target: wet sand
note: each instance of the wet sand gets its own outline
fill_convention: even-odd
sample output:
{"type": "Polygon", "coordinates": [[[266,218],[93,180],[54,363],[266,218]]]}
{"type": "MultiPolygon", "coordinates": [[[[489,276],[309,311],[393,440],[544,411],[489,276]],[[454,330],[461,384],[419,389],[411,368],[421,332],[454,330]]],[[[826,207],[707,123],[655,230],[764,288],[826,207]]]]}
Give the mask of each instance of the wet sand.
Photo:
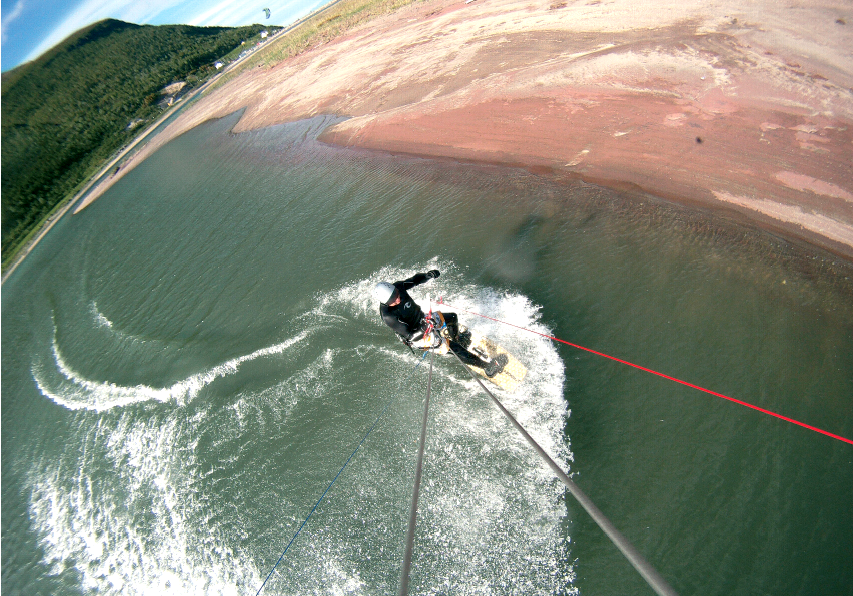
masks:
{"type": "MultiPolygon", "coordinates": [[[[702,205],[853,259],[853,43],[853,7],[844,2],[816,2],[782,5],[764,0],[743,7],[740,2],[588,1],[427,0],[366,24],[337,39],[270,68],[257,68],[208,93],[141,150],[110,184],[167,141],[206,120],[246,109],[235,133],[330,112],[351,118],[327,130],[321,139],[329,143],[399,153],[520,166],[556,180],[581,180],[620,189],[637,189],[681,203],[702,205]]],[[[88,197],[94,201],[106,188],[99,188],[88,197]]]]}

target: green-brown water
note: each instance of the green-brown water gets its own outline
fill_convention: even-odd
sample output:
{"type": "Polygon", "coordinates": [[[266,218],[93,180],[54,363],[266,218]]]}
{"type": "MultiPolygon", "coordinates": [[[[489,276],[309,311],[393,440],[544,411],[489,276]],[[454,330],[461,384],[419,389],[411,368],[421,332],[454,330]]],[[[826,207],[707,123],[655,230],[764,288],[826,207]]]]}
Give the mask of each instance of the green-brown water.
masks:
{"type": "MultiPolygon", "coordinates": [[[[829,256],[804,252],[778,239],[652,199],[630,198],[590,186],[561,187],[520,171],[386,156],[327,147],[312,140],[332,119],[318,119],[237,135],[228,134],[236,116],[199,127],[161,149],[82,213],[60,222],[2,288],[2,589],[4,594],[254,594],[301,522],[390,399],[390,407],[286,554],[264,594],[388,594],[397,590],[427,371],[382,325],[368,291],[375,282],[438,267],[443,275],[417,292],[626,359],[850,438],[853,432],[853,268],[829,256]]],[[[677,384],[509,327],[464,314],[461,321],[496,338],[529,366],[529,382],[502,400],[680,594],[853,594],[853,446],[677,384]]],[[[453,361],[437,360],[410,594],[646,594],[650,589],[453,361]]]]}

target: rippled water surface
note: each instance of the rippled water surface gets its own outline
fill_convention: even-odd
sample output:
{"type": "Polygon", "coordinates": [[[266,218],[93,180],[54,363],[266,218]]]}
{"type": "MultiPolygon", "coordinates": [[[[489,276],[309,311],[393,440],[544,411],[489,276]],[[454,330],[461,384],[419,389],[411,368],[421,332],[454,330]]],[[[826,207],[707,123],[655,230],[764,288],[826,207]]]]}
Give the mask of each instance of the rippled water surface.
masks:
{"type": "MultiPolygon", "coordinates": [[[[498,396],[657,569],[681,594],[852,594],[853,445],[519,329],[563,338],[746,401],[845,437],[853,435],[853,268],[829,255],[807,252],[770,236],[646,197],[627,197],[583,184],[559,186],[521,171],[387,156],[328,147],[313,140],[334,118],[321,118],[232,136],[237,115],[201,126],[161,149],[82,213],[62,221],[2,287],[2,591],[8,594],[254,594],[322,493],[378,417],[378,422],[287,552],[263,591],[269,594],[385,594],[397,591],[428,370],[381,323],[369,293],[374,283],[437,267],[442,277],[412,292],[517,325],[513,327],[460,311],[462,322],[496,339],[527,365],[531,373],[518,392],[498,396]]],[[[410,594],[643,594],[652,592],[453,359],[436,359],[410,594]]]]}

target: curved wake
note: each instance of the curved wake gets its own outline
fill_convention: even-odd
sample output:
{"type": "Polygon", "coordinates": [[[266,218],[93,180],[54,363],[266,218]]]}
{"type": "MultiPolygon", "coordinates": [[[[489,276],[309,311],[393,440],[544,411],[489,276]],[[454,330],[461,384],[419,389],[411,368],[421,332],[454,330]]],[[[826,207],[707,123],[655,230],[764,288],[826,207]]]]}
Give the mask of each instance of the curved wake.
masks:
{"type": "Polygon", "coordinates": [[[114,408],[149,401],[154,401],[184,405],[197,396],[199,391],[217,379],[236,373],[242,364],[264,357],[281,354],[308,338],[310,332],[306,330],[288,340],[224,362],[209,369],[190,376],[167,387],[153,387],[142,384],[134,386],[123,386],[105,381],[93,381],[85,378],[66,363],[60,351],[55,336],[52,346],[52,353],[56,371],[62,378],[48,381],[46,371],[34,365],[33,370],[33,378],[40,392],[54,402],[71,410],[85,409],[100,412],[114,408]]]}
{"type": "MultiPolygon", "coordinates": [[[[394,404],[324,503],[322,513],[305,528],[272,581],[271,593],[304,594],[324,593],[381,594],[394,589],[386,581],[386,569],[397,566],[414,450],[409,432],[423,388],[417,374],[405,388],[398,383],[416,362],[379,318],[370,290],[377,281],[404,279],[415,271],[389,267],[320,296],[314,306],[294,318],[304,329],[285,340],[211,366],[167,386],[124,385],[87,378],[69,364],[54,333],[50,361],[31,368],[40,393],[65,408],[79,412],[74,419],[83,452],[35,463],[31,475],[31,516],[50,568],[75,567],[84,589],[109,594],[233,594],[254,591],[268,569],[268,554],[285,543],[364,431],[383,395],[397,394],[394,404]],[[253,372],[240,379],[241,364],[289,353],[314,352],[296,362],[289,358],[274,381],[256,383],[253,372]],[[215,380],[236,377],[226,400],[197,401],[197,407],[136,410],[123,407],[144,402],[187,404],[215,380]],[[326,346],[319,352],[307,349],[312,341],[326,346]]],[[[452,591],[461,594],[502,593],[513,584],[526,594],[573,593],[574,574],[563,524],[566,514],[561,487],[454,360],[437,358],[420,515],[413,590],[428,593],[452,591]]],[[[460,312],[460,321],[497,341],[524,362],[531,372],[516,393],[502,393],[502,401],[565,470],[573,458],[563,432],[567,409],[563,394],[564,367],[552,343],[508,327],[471,319],[460,312]]],[[[425,294],[548,333],[536,305],[523,295],[459,282],[452,264],[434,260],[420,269],[441,268],[443,276],[411,292],[426,309],[425,294]]],[[[113,326],[95,316],[96,323],[116,333],[113,326]]]]}

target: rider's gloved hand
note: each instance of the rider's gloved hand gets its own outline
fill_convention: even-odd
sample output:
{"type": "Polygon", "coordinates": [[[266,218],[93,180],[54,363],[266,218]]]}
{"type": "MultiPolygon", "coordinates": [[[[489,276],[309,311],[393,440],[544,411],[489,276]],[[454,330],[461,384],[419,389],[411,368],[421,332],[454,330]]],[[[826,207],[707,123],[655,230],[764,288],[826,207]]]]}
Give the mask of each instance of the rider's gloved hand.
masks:
{"type": "Polygon", "coordinates": [[[428,272],[427,271],[426,275],[428,278],[433,279],[437,278],[440,276],[440,272],[437,270],[432,270],[428,272]]]}

